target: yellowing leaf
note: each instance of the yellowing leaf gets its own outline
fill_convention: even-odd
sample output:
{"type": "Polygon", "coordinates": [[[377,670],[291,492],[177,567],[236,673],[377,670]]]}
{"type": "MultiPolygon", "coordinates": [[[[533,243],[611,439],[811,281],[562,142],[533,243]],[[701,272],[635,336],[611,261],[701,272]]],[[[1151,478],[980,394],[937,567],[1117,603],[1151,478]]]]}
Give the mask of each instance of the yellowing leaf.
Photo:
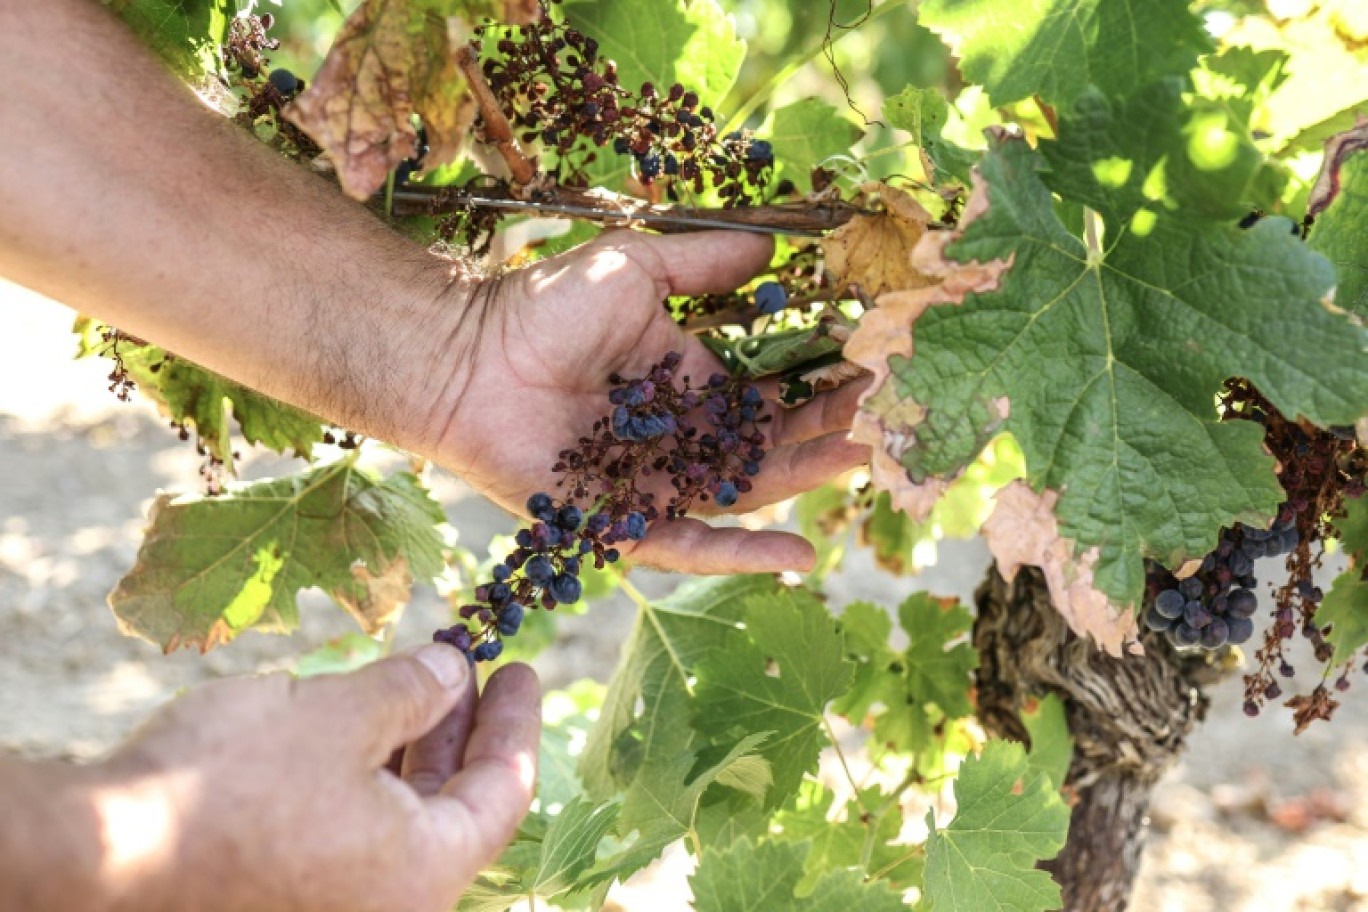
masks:
{"type": "MultiPolygon", "coordinates": [[[[937,304],[959,304],[967,294],[996,288],[1002,273],[1011,267],[1015,255],[982,263],[975,261],[961,263],[945,258],[945,249],[962,235],[963,231],[988,209],[987,190],[975,173],[974,187],[957,230],[936,233],[923,230],[911,252],[909,269],[919,283],[880,296],[843,349],[847,359],[873,372],[874,378],[853,424],[851,439],[872,446],[871,474],[877,487],[890,493],[894,506],[917,522],[924,522],[952,479],[937,477],[911,478],[901,459],[912,450],[916,441],[915,429],[924,422],[925,410],[913,400],[899,396],[890,381],[889,360],[894,355],[909,357],[913,354],[912,327],[928,307],[937,304]]],[[[1000,419],[1007,416],[1006,400],[991,403],[1000,419]]],[[[988,423],[981,432],[990,436],[998,423],[988,423]]]]}
{"type": "Polygon", "coordinates": [[[285,112],[286,118],[309,134],[330,155],[345,192],[357,199],[366,200],[385,183],[389,171],[416,153],[417,135],[411,116],[422,116],[430,147],[425,164],[431,168],[455,159],[475,112],[464,80],[454,62],[455,53],[468,42],[468,26],[487,14],[509,21],[529,21],[537,7],[522,0],[483,3],[472,0],[365,0],[346,21],[315,80],[285,112]]]}
{"type": "Polygon", "coordinates": [[[354,565],[350,571],[356,586],[336,590],[331,593],[334,599],[353,616],[366,634],[375,635],[391,622],[410,598],[413,581],[406,560],[399,558],[376,573],[363,564],[354,565]]]}
{"type": "Polygon", "coordinates": [[[1039,495],[1023,481],[1014,481],[997,493],[997,508],[981,529],[1004,577],[1010,581],[1022,565],[1038,566],[1044,573],[1053,605],[1079,636],[1091,636],[1110,654],[1119,657],[1129,643],[1133,652],[1139,652],[1138,630],[1134,612],[1127,608],[1112,605],[1106,595],[1092,585],[1098,555],[1096,547],[1076,556],[1074,542],[1060,537],[1058,520],[1053,511],[1059,496],[1051,490],[1039,495]]]}
{"type": "Polygon", "coordinates": [[[856,216],[821,242],[827,268],[839,289],[857,284],[870,299],[889,292],[923,288],[936,282],[935,277],[923,274],[913,266],[912,250],[927,232],[932,216],[907,193],[884,184],[871,184],[864,188],[866,193],[882,202],[883,210],[873,215],[856,216]]]}

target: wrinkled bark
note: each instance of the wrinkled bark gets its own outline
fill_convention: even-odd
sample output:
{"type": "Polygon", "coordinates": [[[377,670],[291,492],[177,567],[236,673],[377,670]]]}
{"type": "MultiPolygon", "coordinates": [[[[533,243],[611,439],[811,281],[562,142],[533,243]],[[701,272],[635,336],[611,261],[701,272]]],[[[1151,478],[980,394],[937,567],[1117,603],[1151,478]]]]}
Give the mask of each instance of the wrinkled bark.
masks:
{"type": "Polygon", "coordinates": [[[1145,633],[1145,655],[1115,659],[1071,632],[1051,603],[1042,575],[1032,568],[1022,569],[1010,584],[993,567],[976,593],[978,613],[973,636],[982,661],[977,676],[979,714],[990,734],[1029,741],[1018,715],[1025,701],[1052,693],[1063,699],[1076,749],[1065,787],[1075,799],[1067,845],[1057,858],[1042,864],[1060,883],[1067,912],[1119,912],[1127,907],[1144,840],[1146,815],[1153,787],[1179,754],[1187,737],[1208,708],[1201,688],[1222,676],[1217,664],[1205,656],[1180,656],[1161,636],[1145,633]]]}

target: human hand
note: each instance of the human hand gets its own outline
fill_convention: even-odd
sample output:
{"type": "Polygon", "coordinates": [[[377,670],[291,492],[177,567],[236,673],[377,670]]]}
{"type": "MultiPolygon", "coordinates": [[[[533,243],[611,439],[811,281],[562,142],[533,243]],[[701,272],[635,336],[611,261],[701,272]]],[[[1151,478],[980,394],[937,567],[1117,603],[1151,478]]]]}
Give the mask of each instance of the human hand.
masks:
{"type": "MultiPolygon", "coordinates": [[[[512,273],[475,296],[463,319],[466,357],[454,377],[436,458],[486,495],[521,516],[528,496],[538,490],[556,494],[552,464],[610,410],[608,375],[642,376],[671,350],[684,356],[679,372],[699,384],[723,367],[701,342],[678,326],[661,304],[666,296],[732,291],[766,267],[773,252],[772,240],[752,234],[718,231],[673,237],[615,231],[575,250],[512,273]]],[[[774,422],[764,426],[769,451],[751,492],[740,499],[733,512],[744,512],[799,494],[867,460],[868,448],[846,440],[863,384],[854,384],[821,396],[796,410],[768,408],[774,422]]],[[[702,574],[806,570],[816,558],[810,544],[795,534],[712,527],[698,519],[655,523],[646,539],[629,551],[634,559],[673,570],[702,574]]],[[[664,501],[673,492],[665,476],[637,480],[664,501]]],[[[691,512],[718,512],[711,502],[691,512]]],[[[770,400],[777,386],[761,383],[770,400]]]]}
{"type": "Polygon", "coordinates": [[[532,670],[520,664],[500,668],[477,698],[473,672],[461,653],[444,646],[431,646],[376,663],[351,674],[297,680],[284,675],[219,681],[174,701],[98,770],[97,779],[115,784],[95,790],[107,848],[105,865],[125,872],[115,909],[162,910],[336,912],[446,912],[479,871],[501,852],[530,805],[540,728],[539,686],[532,670]],[[404,747],[398,776],[391,756],[404,747]]]}

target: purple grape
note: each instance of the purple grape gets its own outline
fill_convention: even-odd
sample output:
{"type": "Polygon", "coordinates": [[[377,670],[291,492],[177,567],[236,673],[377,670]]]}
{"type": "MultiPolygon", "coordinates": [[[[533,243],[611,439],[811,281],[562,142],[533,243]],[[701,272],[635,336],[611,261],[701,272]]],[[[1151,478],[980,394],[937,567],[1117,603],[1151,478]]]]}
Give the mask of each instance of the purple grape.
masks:
{"type": "Polygon", "coordinates": [[[756,308],[762,314],[775,314],[786,308],[788,303],[788,295],[784,288],[776,282],[768,281],[760,285],[756,290],[754,297],[756,308]]]}

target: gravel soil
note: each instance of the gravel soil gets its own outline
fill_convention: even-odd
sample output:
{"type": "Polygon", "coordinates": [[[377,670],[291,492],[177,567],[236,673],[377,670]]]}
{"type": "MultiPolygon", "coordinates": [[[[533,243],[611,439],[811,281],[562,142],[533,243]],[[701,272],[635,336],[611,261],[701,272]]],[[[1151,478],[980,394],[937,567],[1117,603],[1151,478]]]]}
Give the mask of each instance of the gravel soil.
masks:
{"type": "MultiPolygon", "coordinates": [[[[186,651],[167,656],[143,642],[121,636],[103,599],[134,559],[146,510],[155,491],[197,489],[197,458],[143,402],[120,404],[107,392],[102,363],[71,361],[70,311],[0,283],[0,338],[7,343],[0,361],[0,750],[27,757],[97,758],[179,690],[218,677],[290,667],[297,656],[350,629],[353,622],[315,592],[301,598],[302,629],[288,638],[251,634],[205,656],[186,651]]],[[[1209,721],[1194,735],[1182,762],[1158,789],[1151,817],[1150,841],[1133,907],[1141,912],[1276,912],[1280,910],[1368,910],[1368,686],[1357,680],[1332,725],[1319,724],[1293,739],[1289,711],[1277,708],[1252,721],[1242,716],[1238,677],[1215,689],[1209,721]]],[[[619,639],[629,627],[632,606],[616,598],[562,624],[560,641],[537,662],[546,685],[554,688],[586,675],[606,680],[616,660],[619,639]]],[[[944,547],[939,563],[914,580],[891,580],[856,554],[832,588],[838,605],[863,597],[894,605],[911,587],[968,597],[987,563],[981,543],[944,547]]],[[[495,533],[512,529],[512,519],[450,477],[437,477],[435,488],[462,540],[478,549],[495,533]]],[[[620,908],[659,910],[685,908],[678,879],[688,862],[670,858],[662,868],[615,896],[620,908]]],[[[443,620],[446,606],[426,590],[410,605],[397,633],[398,645],[420,642],[443,620]]],[[[248,456],[245,476],[260,477],[289,470],[282,459],[248,456]]],[[[648,573],[636,582],[648,595],[669,590],[674,579],[648,573]]],[[[1312,679],[1291,682],[1309,691],[1312,679]]]]}

